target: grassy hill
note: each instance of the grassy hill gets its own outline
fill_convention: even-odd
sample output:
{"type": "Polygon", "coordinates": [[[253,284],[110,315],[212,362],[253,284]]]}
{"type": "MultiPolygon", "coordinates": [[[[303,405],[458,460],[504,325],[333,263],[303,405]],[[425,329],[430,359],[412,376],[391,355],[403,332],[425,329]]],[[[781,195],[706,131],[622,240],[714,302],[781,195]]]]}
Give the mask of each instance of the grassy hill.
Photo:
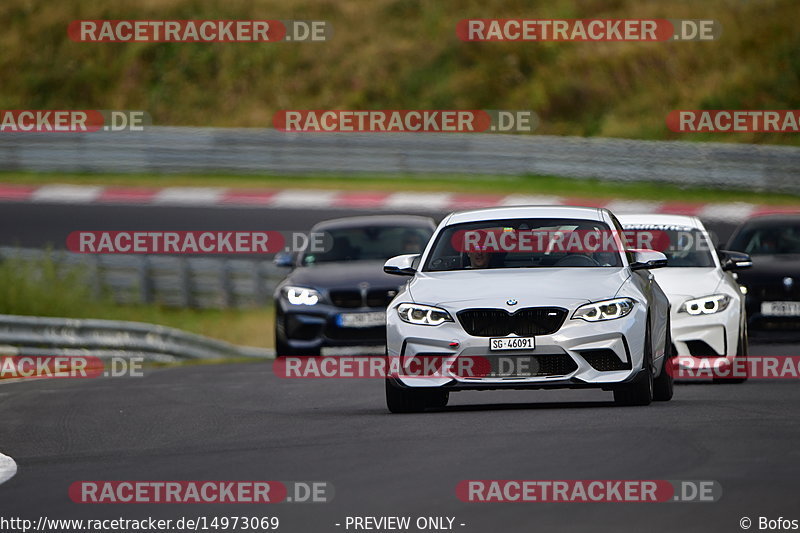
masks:
{"type": "Polygon", "coordinates": [[[570,135],[800,144],[799,134],[673,134],[666,129],[664,118],[672,109],[697,108],[787,109],[800,107],[800,35],[795,26],[797,0],[680,0],[668,2],[625,0],[568,1],[474,0],[140,0],[132,2],[85,0],[4,0],[0,4],[0,73],[0,108],[50,108],[144,109],[150,112],[156,125],[269,126],[275,110],[289,108],[433,108],[532,109],[541,116],[540,133],[570,135]],[[455,23],[469,17],[586,18],[711,18],[722,22],[723,37],[717,42],[637,43],[463,43],[455,37],[455,23]],[[334,28],[334,40],[324,43],[105,44],[71,42],[67,37],[67,23],[82,18],[100,19],[247,18],[330,20],[334,28]]]}

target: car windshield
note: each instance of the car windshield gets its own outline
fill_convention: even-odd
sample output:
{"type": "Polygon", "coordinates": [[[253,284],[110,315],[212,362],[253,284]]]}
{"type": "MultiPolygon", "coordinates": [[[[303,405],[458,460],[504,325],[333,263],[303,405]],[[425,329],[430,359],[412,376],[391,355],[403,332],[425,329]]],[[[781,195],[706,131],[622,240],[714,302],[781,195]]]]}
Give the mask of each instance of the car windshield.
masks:
{"type": "Polygon", "coordinates": [[[483,221],[453,225],[446,228],[439,234],[423,269],[430,272],[481,269],[552,267],[622,267],[621,254],[608,225],[598,221],[575,219],[550,219],[532,218],[483,221]]]}
{"type": "Polygon", "coordinates": [[[652,248],[665,254],[668,260],[667,267],[714,267],[715,263],[712,254],[712,245],[701,231],[695,228],[671,225],[625,225],[626,236],[630,241],[631,237],[626,234],[630,231],[636,232],[633,238],[641,242],[652,242],[652,248]]]}
{"type": "Polygon", "coordinates": [[[432,230],[425,227],[401,226],[367,226],[363,227],[352,227],[323,230],[327,234],[325,242],[330,244],[324,252],[306,251],[302,257],[302,265],[336,262],[370,260],[386,260],[394,256],[404,254],[418,254],[423,251],[432,234],[432,230]]]}
{"type": "Polygon", "coordinates": [[[754,255],[769,255],[800,254],[800,225],[777,225],[746,229],[739,234],[731,244],[730,249],[754,255]]]}

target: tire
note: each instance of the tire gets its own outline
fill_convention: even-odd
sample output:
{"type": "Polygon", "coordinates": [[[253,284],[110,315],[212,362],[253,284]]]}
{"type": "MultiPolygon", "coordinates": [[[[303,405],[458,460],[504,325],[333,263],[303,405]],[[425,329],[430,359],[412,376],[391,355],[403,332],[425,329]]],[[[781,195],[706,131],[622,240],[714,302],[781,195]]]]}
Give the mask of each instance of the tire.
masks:
{"type": "Polygon", "coordinates": [[[276,357],[295,356],[321,356],[321,348],[298,350],[290,347],[286,342],[281,340],[278,335],[276,329],[275,340],[276,357]]]}
{"type": "Polygon", "coordinates": [[[648,315],[645,338],[643,368],[632,382],[618,388],[613,391],[615,404],[627,406],[644,406],[648,405],[652,402],[654,394],[654,383],[652,367],[652,352],[650,328],[648,315]]]}
{"type": "MultiPolygon", "coordinates": [[[[747,360],[749,353],[749,339],[746,322],[740,325],[740,333],[737,345],[736,355],[734,360],[747,360]]],[[[713,383],[718,384],[740,384],[746,382],[748,378],[748,368],[745,363],[745,376],[740,378],[724,379],[726,378],[717,378],[713,379],[713,383]]]]}
{"type": "Polygon", "coordinates": [[[287,344],[278,339],[277,333],[276,332],[275,341],[275,345],[276,357],[283,357],[287,356],[294,355],[290,349],[287,344]]]}
{"type": "Polygon", "coordinates": [[[426,407],[437,408],[442,408],[446,406],[449,400],[449,392],[445,390],[435,389],[430,390],[422,388],[406,388],[395,385],[389,378],[385,380],[386,401],[388,410],[392,413],[415,413],[424,411],[426,407]]]}
{"type": "Polygon", "coordinates": [[[671,360],[674,356],[673,347],[671,340],[671,325],[668,318],[667,325],[667,330],[662,368],[659,376],[654,380],[653,397],[654,401],[668,401],[672,399],[674,391],[674,378],[669,368],[671,364],[671,360]]]}

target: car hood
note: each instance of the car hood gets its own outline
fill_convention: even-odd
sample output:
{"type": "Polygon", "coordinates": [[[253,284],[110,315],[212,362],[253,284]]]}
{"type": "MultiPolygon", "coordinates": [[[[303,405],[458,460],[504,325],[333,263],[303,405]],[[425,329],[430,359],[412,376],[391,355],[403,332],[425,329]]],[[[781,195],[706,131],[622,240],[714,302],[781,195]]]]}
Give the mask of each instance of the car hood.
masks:
{"type": "Polygon", "coordinates": [[[286,284],[326,289],[335,288],[351,288],[356,287],[365,282],[372,286],[385,287],[397,287],[403,284],[403,279],[399,276],[387,274],[383,272],[384,261],[357,261],[322,263],[316,265],[296,268],[282,283],[286,284]]]}
{"type": "Polygon", "coordinates": [[[414,302],[435,305],[466,303],[496,307],[506,307],[506,300],[515,299],[520,307],[540,305],[566,305],[613,298],[629,275],[627,268],[572,268],[551,268],[468,270],[447,272],[429,272],[416,274],[409,287],[414,302]]]}
{"type": "Polygon", "coordinates": [[[681,303],[688,299],[714,294],[722,281],[722,274],[718,269],[705,267],[701,268],[687,267],[668,267],[652,271],[657,282],[673,305],[677,301],[681,303]]]}

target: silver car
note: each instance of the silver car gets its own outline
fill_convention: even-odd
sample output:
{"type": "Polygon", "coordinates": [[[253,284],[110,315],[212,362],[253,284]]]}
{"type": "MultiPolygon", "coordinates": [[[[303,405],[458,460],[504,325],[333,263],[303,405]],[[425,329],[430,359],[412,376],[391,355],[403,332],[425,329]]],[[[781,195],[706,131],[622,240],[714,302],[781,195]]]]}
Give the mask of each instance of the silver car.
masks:
{"type": "Polygon", "coordinates": [[[525,206],[475,210],[450,214],[442,221],[423,253],[398,256],[386,262],[384,272],[411,277],[387,309],[387,351],[390,369],[386,382],[386,401],[390,412],[413,412],[446,406],[452,391],[490,389],[589,388],[613,391],[615,402],[625,405],[648,405],[653,400],[669,400],[672,396],[672,375],[666,369],[672,345],[669,335],[669,301],[649,270],[666,265],[666,256],[657,251],[627,249],[620,224],[609,210],[584,207],[548,206],[525,206]]]}

